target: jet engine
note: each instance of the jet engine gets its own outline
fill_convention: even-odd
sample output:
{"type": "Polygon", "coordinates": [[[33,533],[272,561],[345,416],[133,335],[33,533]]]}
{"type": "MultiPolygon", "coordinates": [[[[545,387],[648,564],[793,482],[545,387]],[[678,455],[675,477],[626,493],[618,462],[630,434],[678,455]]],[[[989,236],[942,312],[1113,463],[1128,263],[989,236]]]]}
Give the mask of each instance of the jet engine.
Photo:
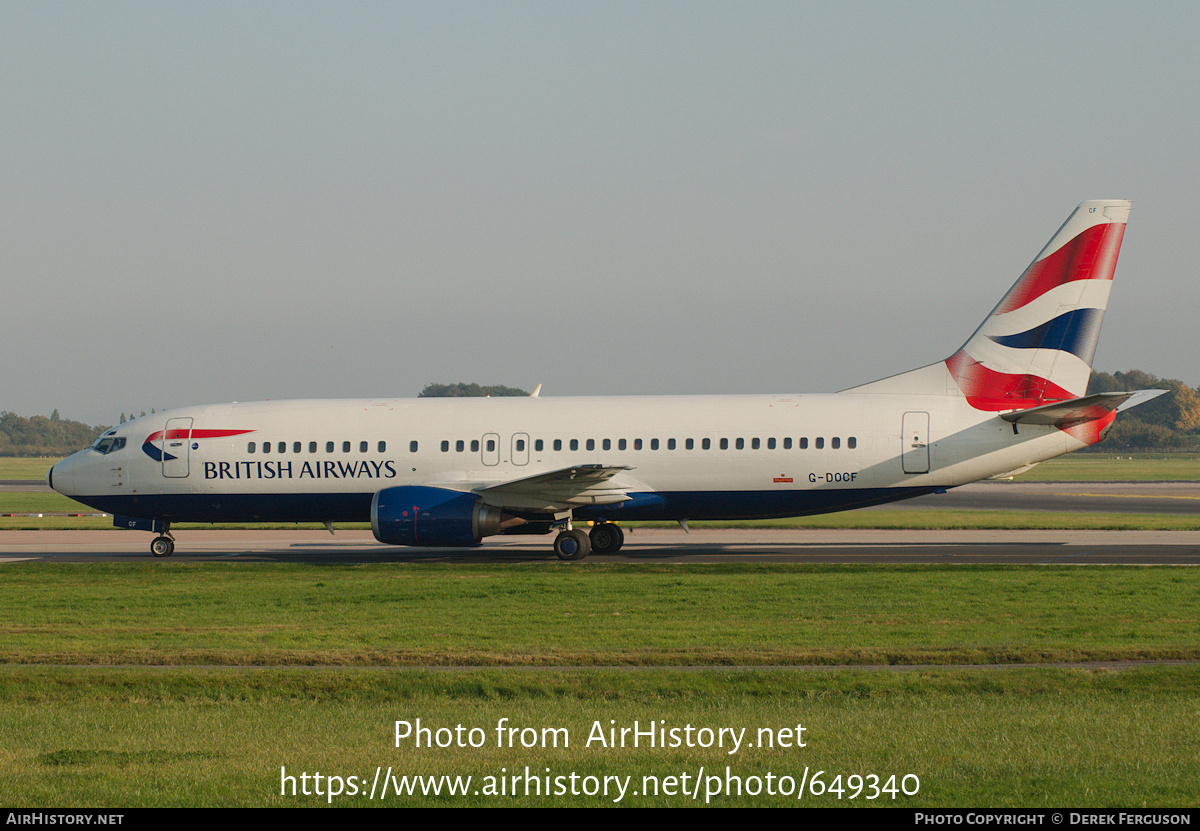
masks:
{"type": "Polygon", "coordinates": [[[418,486],[400,486],[381,490],[374,495],[371,508],[371,523],[375,538],[385,544],[416,546],[435,546],[458,547],[479,545],[482,537],[500,533],[505,519],[512,521],[516,518],[505,516],[501,509],[486,504],[475,494],[442,488],[418,486]]]}

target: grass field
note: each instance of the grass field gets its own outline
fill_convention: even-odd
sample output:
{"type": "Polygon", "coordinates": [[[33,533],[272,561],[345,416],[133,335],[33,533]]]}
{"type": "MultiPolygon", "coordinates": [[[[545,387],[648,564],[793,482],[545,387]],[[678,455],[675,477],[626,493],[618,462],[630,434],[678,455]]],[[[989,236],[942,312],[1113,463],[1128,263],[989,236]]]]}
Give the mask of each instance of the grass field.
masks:
{"type": "Polygon", "coordinates": [[[0,662],[71,664],[410,665],[713,665],[959,663],[1200,658],[1200,598],[1193,570],[1110,568],[983,566],[642,565],[589,563],[582,568],[551,564],[445,566],[389,564],[355,566],[150,563],[132,565],[16,563],[0,567],[0,662]]]}
{"type": "MultiPolygon", "coordinates": [[[[379,766],[400,775],[472,776],[476,786],[466,796],[389,796],[384,805],[610,805],[603,794],[523,797],[475,795],[486,777],[531,769],[536,776],[629,778],[623,805],[703,804],[704,798],[641,792],[654,783],[721,785],[717,805],[796,804],[795,795],[725,794],[726,783],[796,785],[805,769],[842,789],[842,799],[806,791],[805,805],[1004,806],[1194,806],[1200,789],[1198,668],[1193,664],[1121,670],[1019,668],[1020,662],[1198,657],[1200,602],[1193,570],[1170,568],[706,566],[336,566],[145,563],[134,565],[9,564],[0,569],[0,770],[9,805],[325,805],[326,796],[280,795],[281,770],[363,778],[363,791],[379,766]],[[605,747],[587,737],[632,723],[770,731],[805,725],[805,748],[605,747]],[[479,727],[480,748],[395,745],[395,722],[420,720],[427,727],[479,727]],[[915,794],[849,799],[848,776],[903,777],[915,794]],[[536,747],[496,747],[495,726],[504,719],[537,735],[536,747]],[[866,671],[855,666],[1008,662],[1011,668],[866,671]],[[543,731],[565,730],[571,746],[542,747],[543,731]]],[[[346,794],[334,804],[364,804],[365,796],[346,794]]]]}
{"type": "Polygon", "coordinates": [[[79,669],[0,667],[0,776],[9,806],[234,806],[364,805],[379,768],[397,777],[472,777],[465,796],[386,795],[375,804],[405,806],[660,806],[715,805],[1094,808],[1195,806],[1200,782],[1200,729],[1195,692],[1200,676],[1194,667],[1157,667],[1124,671],[1018,669],[990,672],[950,670],[911,672],[756,670],[685,671],[589,670],[79,669]],[[741,747],[698,747],[601,746],[594,731],[635,725],[695,730],[746,729],[741,747]],[[396,744],[396,721],[420,721],[433,738],[439,728],[472,730],[479,747],[416,747],[409,737],[396,744]],[[497,747],[500,720],[525,731],[528,747],[497,747]],[[550,778],[550,795],[526,793],[525,769],[536,779],[550,778]],[[340,779],[341,796],[331,797],[311,777],[317,773],[340,779]],[[854,778],[875,775],[879,790],[853,792],[854,778]],[[791,747],[760,746],[760,729],[789,741],[791,747]],[[807,768],[808,787],[799,802],[795,794],[807,768]],[[303,794],[302,773],[309,774],[309,795],[303,794]],[[678,790],[701,785],[695,798],[678,790]],[[834,788],[818,797],[816,782],[834,788]],[[881,792],[891,778],[896,793],[881,792]]]}
{"type": "MultiPolygon", "coordinates": [[[[1200,664],[1099,668],[1087,662],[1200,659],[1200,572],[1186,567],[1072,567],[543,564],[335,566],[149,562],[133,564],[3,564],[0,576],[0,784],[12,807],[257,806],[363,805],[379,770],[418,791],[374,800],[383,805],[448,806],[762,805],[952,807],[1196,807],[1200,799],[1200,664]],[[745,728],[740,747],[606,747],[594,733],[636,724],[729,738],[745,728]],[[480,747],[415,747],[410,738],[395,744],[396,721],[417,721],[440,737],[477,727],[480,747]],[[414,776],[473,777],[464,794],[450,795],[443,779],[441,795],[422,795],[414,776]],[[497,747],[501,719],[531,739],[533,746],[497,747]],[[760,729],[791,746],[759,747],[760,729]]],[[[804,519],[805,527],[1080,527],[1197,528],[1189,517],[996,512],[870,511],[804,519]]],[[[1196,479],[1196,457],[1122,460],[1073,455],[1032,470],[1042,479],[1196,479]]],[[[0,494],[0,504],[44,505],[70,503],[58,495],[0,494]]],[[[39,527],[112,527],[109,518],[38,519],[39,527]]],[[[0,479],[40,478],[49,463],[39,459],[32,474],[0,460],[0,479]]]]}

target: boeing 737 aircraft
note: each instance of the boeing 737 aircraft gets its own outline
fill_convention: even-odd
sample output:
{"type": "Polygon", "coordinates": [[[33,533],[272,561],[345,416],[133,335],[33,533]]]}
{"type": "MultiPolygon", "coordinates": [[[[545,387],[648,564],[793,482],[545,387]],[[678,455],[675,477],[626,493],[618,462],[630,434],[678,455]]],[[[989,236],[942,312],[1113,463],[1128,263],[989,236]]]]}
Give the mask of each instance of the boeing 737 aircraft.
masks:
{"type": "Polygon", "coordinates": [[[556,534],[553,549],[564,561],[617,551],[623,542],[619,520],[674,520],[745,519],[809,515],[887,503],[1015,472],[1102,440],[1117,413],[1163,391],[1084,395],[1131,203],[1119,199],[1082,202],[965,344],[944,361],[833,394],[638,397],[312,400],[224,404],[183,408],[137,419],[105,432],[89,447],[56,464],[46,476],[52,489],[113,515],[119,527],[157,532],[150,549],[156,557],[174,552],[173,522],[324,522],[369,521],[380,543],[415,546],[473,547],[490,534],[556,534]],[[594,521],[590,534],[572,525],[594,521]]]}

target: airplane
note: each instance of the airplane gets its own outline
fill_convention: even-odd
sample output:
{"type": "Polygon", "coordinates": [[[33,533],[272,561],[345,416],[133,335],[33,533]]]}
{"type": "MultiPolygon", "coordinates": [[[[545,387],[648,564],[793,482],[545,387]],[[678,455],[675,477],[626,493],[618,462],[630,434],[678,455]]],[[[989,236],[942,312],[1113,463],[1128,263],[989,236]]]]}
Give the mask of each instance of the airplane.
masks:
{"type": "Polygon", "coordinates": [[[1154,390],[1086,395],[1091,364],[1131,203],[1121,199],[1082,202],[963,346],[943,361],[832,394],[578,397],[511,397],[272,401],[187,407],[129,421],[102,434],[91,446],[53,465],[46,477],[52,489],[111,515],[118,527],[152,531],[151,554],[168,557],[175,551],[171,524],[183,522],[321,522],[333,533],[333,523],[370,521],[375,538],[386,545],[472,547],[493,534],[554,534],[554,552],[563,561],[616,552],[624,543],[620,520],[694,521],[795,517],[877,505],[1022,472],[1040,462],[1099,442],[1118,413],[1167,391],[1154,390]],[[592,521],[590,534],[575,524],[592,521]]]}

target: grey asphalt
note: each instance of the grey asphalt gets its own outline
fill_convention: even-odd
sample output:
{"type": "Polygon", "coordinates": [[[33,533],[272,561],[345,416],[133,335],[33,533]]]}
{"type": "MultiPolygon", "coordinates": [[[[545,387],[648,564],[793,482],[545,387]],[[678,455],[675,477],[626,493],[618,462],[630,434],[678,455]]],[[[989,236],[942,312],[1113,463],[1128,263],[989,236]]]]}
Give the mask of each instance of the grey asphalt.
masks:
{"type": "Polygon", "coordinates": [[[176,534],[176,549],[173,557],[157,561],[149,555],[149,533],[118,531],[0,531],[0,564],[22,562],[295,562],[337,565],[368,563],[544,563],[552,567],[571,567],[593,563],[841,563],[1053,565],[1058,564],[1200,565],[1200,532],[1124,531],[940,531],[756,529],[750,530],[696,530],[689,534],[677,529],[630,529],[624,547],[617,555],[593,556],[584,564],[560,563],[553,555],[550,536],[500,538],[473,549],[428,549],[385,546],[376,542],[368,531],[340,531],[333,537],[324,531],[230,530],[187,531],[176,534]]]}

